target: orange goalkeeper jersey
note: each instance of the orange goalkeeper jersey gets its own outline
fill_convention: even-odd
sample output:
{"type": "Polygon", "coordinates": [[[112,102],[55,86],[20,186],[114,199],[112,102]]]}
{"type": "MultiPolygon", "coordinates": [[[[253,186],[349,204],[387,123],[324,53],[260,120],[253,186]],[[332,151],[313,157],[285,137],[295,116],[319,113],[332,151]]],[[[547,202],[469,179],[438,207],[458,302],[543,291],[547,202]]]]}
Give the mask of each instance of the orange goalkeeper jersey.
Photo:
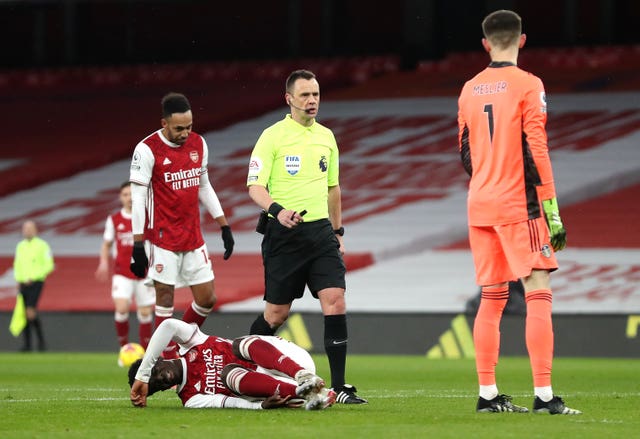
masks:
{"type": "Polygon", "coordinates": [[[468,216],[470,225],[485,226],[515,223],[541,216],[540,200],[555,198],[555,189],[548,151],[545,127],[547,115],[545,94],[542,80],[508,62],[492,62],[489,66],[464,85],[458,103],[459,148],[464,167],[471,176],[468,197],[468,216]]]}

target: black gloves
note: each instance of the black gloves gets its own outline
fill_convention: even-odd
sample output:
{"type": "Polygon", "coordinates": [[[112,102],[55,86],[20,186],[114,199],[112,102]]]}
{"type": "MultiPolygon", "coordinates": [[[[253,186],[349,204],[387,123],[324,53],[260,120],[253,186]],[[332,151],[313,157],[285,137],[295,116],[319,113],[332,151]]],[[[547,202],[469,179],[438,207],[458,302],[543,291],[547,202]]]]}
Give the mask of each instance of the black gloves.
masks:
{"type": "Polygon", "coordinates": [[[138,241],[134,243],[132,257],[133,262],[130,265],[130,269],[133,274],[139,278],[144,278],[146,275],[148,267],[148,259],[145,250],[144,246],[144,242],[138,241]]]}
{"type": "Polygon", "coordinates": [[[229,224],[221,227],[222,238],[224,245],[225,252],[223,256],[223,260],[228,260],[232,254],[235,242],[229,224]]]}

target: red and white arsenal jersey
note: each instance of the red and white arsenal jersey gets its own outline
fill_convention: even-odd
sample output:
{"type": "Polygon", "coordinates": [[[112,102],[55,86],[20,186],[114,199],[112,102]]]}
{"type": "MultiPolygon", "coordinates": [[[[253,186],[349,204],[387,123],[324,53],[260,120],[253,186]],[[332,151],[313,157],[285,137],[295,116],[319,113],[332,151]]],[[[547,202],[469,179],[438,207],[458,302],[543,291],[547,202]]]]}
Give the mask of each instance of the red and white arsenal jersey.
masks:
{"type": "Polygon", "coordinates": [[[208,395],[219,394],[230,396],[236,396],[226,386],[221,379],[221,374],[224,367],[230,363],[238,364],[251,370],[256,370],[257,366],[253,363],[240,359],[233,353],[231,340],[209,335],[203,343],[193,347],[182,356],[183,365],[185,365],[183,381],[184,385],[178,390],[178,394],[182,401],[183,405],[196,394],[204,394],[208,395]]]}
{"type": "Polygon", "coordinates": [[[109,216],[106,221],[103,239],[109,242],[115,242],[114,267],[114,273],[133,279],[137,279],[129,269],[132,254],[133,244],[133,237],[131,219],[131,214],[125,212],[123,208],[122,210],[109,216]]]}
{"type": "Polygon", "coordinates": [[[192,131],[183,145],[173,144],[162,135],[160,129],[146,138],[136,146],[131,166],[130,181],[149,187],[149,193],[146,216],[146,238],[159,247],[172,251],[189,251],[204,245],[200,224],[199,192],[200,176],[207,172],[208,149],[205,140],[199,135],[192,131]]]}

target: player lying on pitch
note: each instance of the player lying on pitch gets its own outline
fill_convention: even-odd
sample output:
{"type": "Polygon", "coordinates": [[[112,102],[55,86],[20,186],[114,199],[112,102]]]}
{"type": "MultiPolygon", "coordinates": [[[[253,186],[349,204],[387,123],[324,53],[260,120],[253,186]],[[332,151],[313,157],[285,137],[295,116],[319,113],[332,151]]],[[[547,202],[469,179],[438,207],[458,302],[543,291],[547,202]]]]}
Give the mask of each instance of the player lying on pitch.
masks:
{"type": "Polygon", "coordinates": [[[168,319],[160,324],[154,333],[142,360],[137,361],[129,368],[130,399],[134,406],[143,407],[147,406],[147,397],[158,391],[163,391],[175,386],[184,406],[188,408],[228,408],[265,409],[283,407],[295,408],[303,406],[308,410],[320,410],[330,406],[335,402],[336,392],[325,387],[325,381],[315,374],[315,365],[310,355],[305,350],[290,342],[275,336],[245,336],[230,340],[205,334],[195,325],[175,319],[168,319]],[[161,356],[162,351],[172,341],[178,343],[180,358],[172,360],[164,360],[161,356]]]}

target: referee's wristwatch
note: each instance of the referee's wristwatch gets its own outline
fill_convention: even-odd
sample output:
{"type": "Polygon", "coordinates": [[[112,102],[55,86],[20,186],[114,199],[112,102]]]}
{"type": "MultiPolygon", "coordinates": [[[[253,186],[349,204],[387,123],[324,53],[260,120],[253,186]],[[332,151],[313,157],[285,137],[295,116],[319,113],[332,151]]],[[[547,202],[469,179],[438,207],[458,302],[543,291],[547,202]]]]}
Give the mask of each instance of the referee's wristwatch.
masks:
{"type": "Polygon", "coordinates": [[[336,229],[334,229],[334,234],[341,236],[344,236],[344,228],[342,225],[340,228],[336,229]]]}

